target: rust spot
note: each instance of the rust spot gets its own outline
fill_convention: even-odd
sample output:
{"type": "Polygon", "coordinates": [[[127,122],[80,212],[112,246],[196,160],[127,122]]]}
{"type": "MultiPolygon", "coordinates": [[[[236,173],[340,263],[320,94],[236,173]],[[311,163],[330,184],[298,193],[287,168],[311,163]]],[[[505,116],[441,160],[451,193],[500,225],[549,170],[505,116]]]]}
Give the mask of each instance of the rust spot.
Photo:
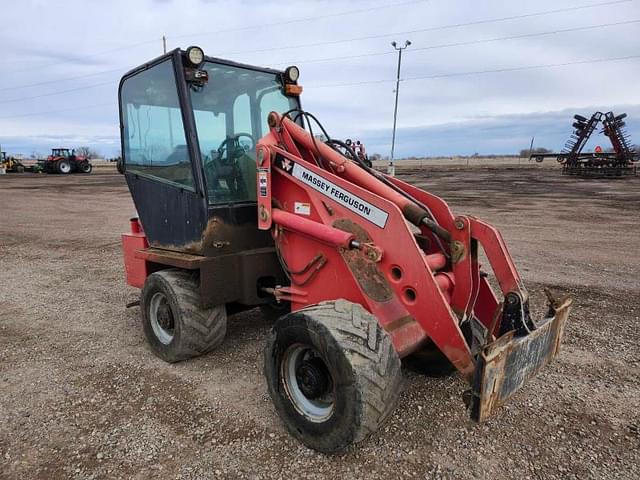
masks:
{"type": "Polygon", "coordinates": [[[461,242],[456,240],[452,242],[450,247],[451,249],[451,260],[454,264],[458,262],[465,258],[466,254],[465,245],[461,242]]]}
{"type": "Polygon", "coordinates": [[[513,331],[509,332],[483,348],[478,361],[472,385],[471,418],[477,421],[482,421],[489,417],[493,411],[502,405],[530,379],[536,375],[558,354],[570,308],[571,302],[570,298],[564,298],[560,301],[550,298],[551,315],[543,320],[530,334],[515,337],[513,331]]]}
{"type": "Polygon", "coordinates": [[[225,223],[220,217],[213,217],[208,222],[202,233],[201,240],[183,245],[160,244],[156,242],[151,243],[150,246],[160,249],[210,257],[234,253],[238,253],[257,248],[262,248],[273,244],[268,231],[261,231],[256,228],[255,221],[242,224],[225,223]]]}
{"type": "MultiPolygon", "coordinates": [[[[394,293],[381,270],[379,268],[375,258],[371,258],[364,252],[360,250],[354,249],[352,250],[341,250],[340,252],[350,270],[353,274],[360,287],[366,295],[375,301],[380,302],[385,302],[390,300],[394,297],[394,293]]],[[[356,240],[363,244],[372,243],[372,240],[364,228],[349,219],[338,219],[333,223],[333,227],[354,234],[356,240]]]]}

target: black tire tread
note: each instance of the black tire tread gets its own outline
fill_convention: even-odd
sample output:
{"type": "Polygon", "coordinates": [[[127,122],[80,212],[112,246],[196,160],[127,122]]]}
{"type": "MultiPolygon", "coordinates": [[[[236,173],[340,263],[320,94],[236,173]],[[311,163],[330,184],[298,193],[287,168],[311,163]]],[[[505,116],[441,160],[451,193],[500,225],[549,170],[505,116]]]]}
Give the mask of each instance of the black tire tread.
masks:
{"type": "Polygon", "coordinates": [[[226,310],[224,305],[208,308],[203,308],[200,303],[197,281],[190,272],[178,269],[166,269],[151,274],[161,277],[163,281],[169,285],[176,297],[181,319],[181,331],[179,341],[175,344],[170,358],[163,358],[171,363],[199,356],[211,351],[221,344],[225,337],[227,320],[226,310]]]}
{"type": "Polygon", "coordinates": [[[377,319],[360,305],[343,300],[335,300],[321,303],[298,311],[321,322],[333,333],[336,340],[350,358],[358,384],[358,388],[364,408],[361,417],[361,423],[357,427],[353,442],[355,443],[363,441],[379,428],[394,410],[402,389],[401,361],[392,344],[390,335],[381,328],[377,319]]]}

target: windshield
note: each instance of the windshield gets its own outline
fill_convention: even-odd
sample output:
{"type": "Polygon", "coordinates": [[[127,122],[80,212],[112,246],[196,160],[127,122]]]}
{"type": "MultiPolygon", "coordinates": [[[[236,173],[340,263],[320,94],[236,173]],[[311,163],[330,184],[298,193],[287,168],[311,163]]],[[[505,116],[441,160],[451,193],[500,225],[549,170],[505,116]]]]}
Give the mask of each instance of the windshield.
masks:
{"type": "Polygon", "coordinates": [[[267,117],[272,110],[283,113],[298,106],[297,100],[283,95],[281,85],[275,74],[210,62],[205,62],[202,68],[208,71],[209,81],[204,87],[194,87],[191,91],[191,99],[207,185],[209,202],[214,204],[221,203],[251,201],[256,201],[256,176],[255,147],[258,140],[268,132],[267,117]]]}

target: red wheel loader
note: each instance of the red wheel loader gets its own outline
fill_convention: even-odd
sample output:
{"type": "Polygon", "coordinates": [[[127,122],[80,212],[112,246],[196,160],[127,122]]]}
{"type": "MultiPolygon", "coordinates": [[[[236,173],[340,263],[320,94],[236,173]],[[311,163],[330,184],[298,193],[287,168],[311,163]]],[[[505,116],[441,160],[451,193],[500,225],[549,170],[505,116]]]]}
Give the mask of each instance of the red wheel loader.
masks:
{"type": "Polygon", "coordinates": [[[127,282],[141,289],[140,305],[143,328],[152,353],[170,363],[211,352],[223,341],[228,314],[257,307],[278,317],[265,341],[264,366],[267,387],[279,416],[291,434],[310,448],[333,453],[370,436],[394,410],[402,386],[401,363],[410,360],[427,372],[437,369],[457,370],[470,385],[463,397],[471,418],[482,422],[558,354],[571,299],[549,297],[548,315],[536,321],[529,316],[529,298],[499,231],[475,217],[454,214],[443,199],[368,167],[347,144],[331,138],[313,115],[301,109],[297,67],[279,71],[208,57],[196,46],[185,50],[176,49],[129,72],[120,80],[119,97],[124,174],[138,213],[122,238],[127,282]],[[499,288],[495,292],[478,262],[482,247],[499,288]],[[313,134],[323,132],[324,143],[313,134]]]}

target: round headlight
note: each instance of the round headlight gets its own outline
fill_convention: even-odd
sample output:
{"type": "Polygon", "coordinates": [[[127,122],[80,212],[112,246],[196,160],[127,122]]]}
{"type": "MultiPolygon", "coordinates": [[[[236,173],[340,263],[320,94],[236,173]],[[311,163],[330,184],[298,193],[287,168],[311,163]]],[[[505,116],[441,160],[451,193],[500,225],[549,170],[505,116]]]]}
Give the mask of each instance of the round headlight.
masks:
{"type": "Polygon", "coordinates": [[[300,74],[298,67],[294,66],[289,66],[285,71],[285,76],[288,81],[296,83],[299,78],[300,74]]]}
{"type": "Polygon", "coordinates": [[[186,50],[186,54],[187,58],[192,65],[196,67],[203,63],[204,59],[204,55],[203,50],[199,47],[195,46],[191,46],[186,50]]]}

